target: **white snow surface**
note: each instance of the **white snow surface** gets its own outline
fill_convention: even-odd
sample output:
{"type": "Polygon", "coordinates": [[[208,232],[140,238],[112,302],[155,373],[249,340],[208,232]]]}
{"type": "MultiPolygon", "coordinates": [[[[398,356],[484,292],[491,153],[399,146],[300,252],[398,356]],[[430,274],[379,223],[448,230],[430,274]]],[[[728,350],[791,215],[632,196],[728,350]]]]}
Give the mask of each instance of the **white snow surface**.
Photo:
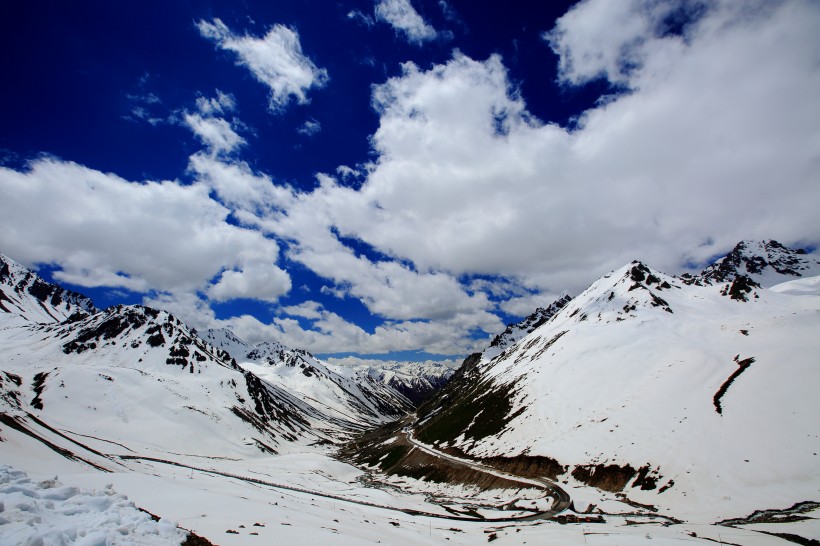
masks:
{"type": "Polygon", "coordinates": [[[154,521],[148,513],[139,510],[126,496],[116,493],[109,485],[101,490],[90,490],[61,484],[56,478],[37,482],[32,481],[26,473],[6,465],[0,464],[0,544],[27,546],[55,546],[73,543],[78,546],[117,545],[178,545],[186,539],[188,533],[178,528],[176,523],[164,520],[154,521]]]}
{"type": "Polygon", "coordinates": [[[820,275],[817,276],[797,279],[772,286],[769,290],[782,294],[799,295],[820,296],[820,275]]]}

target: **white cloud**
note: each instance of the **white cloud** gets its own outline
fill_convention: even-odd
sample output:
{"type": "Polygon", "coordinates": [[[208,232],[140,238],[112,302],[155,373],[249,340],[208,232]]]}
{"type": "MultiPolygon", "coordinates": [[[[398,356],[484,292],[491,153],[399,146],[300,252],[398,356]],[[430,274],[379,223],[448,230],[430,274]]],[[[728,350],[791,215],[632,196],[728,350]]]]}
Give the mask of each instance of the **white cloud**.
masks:
{"type": "Polygon", "coordinates": [[[303,348],[315,353],[335,353],[350,352],[362,354],[382,354],[394,351],[414,351],[421,350],[434,354],[465,354],[479,350],[489,344],[489,339],[472,340],[465,336],[464,325],[457,321],[416,321],[386,322],[370,332],[336,314],[325,309],[316,302],[306,302],[281,310],[287,315],[307,320],[310,327],[304,328],[299,321],[288,316],[277,317],[268,325],[249,315],[216,321],[214,325],[231,329],[241,338],[252,343],[274,339],[292,347],[303,348]]]}
{"type": "Polygon", "coordinates": [[[392,260],[375,261],[356,253],[340,241],[332,227],[338,214],[355,216],[359,212],[368,212],[357,192],[338,186],[330,177],[321,177],[322,184],[310,194],[295,193],[291,189],[274,186],[269,179],[252,174],[247,168],[212,161],[200,156],[194,158],[194,169],[217,193],[224,202],[242,207],[236,216],[248,224],[291,242],[288,257],[304,265],[317,274],[335,283],[335,293],[349,295],[362,301],[372,313],[391,319],[438,319],[464,315],[472,316],[472,325],[492,329],[498,326],[498,319],[485,311],[490,305],[484,294],[468,295],[453,277],[445,273],[426,273],[414,271],[392,260]]]}
{"type": "MultiPolygon", "coordinates": [[[[635,30],[613,29],[614,36],[600,37],[588,29],[600,29],[596,19],[612,2],[585,2],[580,16],[559,21],[561,54],[587,63],[573,62],[564,77],[577,82],[603,73],[631,91],[586,112],[574,131],[532,119],[498,56],[479,62],[457,53],[451,61],[424,71],[408,62],[402,74],[375,88],[373,101],[382,119],[372,141],[378,159],[368,168],[368,180],[354,196],[331,190],[323,199],[334,202],[332,221],[341,234],[360,238],[387,255],[407,260],[420,271],[446,271],[452,275],[473,274],[501,275],[548,293],[577,293],[598,276],[637,257],[673,273],[688,259],[703,260],[745,238],[770,238],[814,244],[820,243],[820,216],[815,213],[820,197],[820,131],[814,120],[820,119],[816,90],[820,88],[820,4],[797,0],[760,8],[760,3],[716,3],[685,27],[685,36],[658,34],[656,24],[642,23],[635,30]],[[630,43],[630,70],[608,56],[609,47],[630,43]]],[[[635,1],[617,9],[638,13],[651,22],[659,18],[655,2],[635,1]]]]}
{"type": "Polygon", "coordinates": [[[230,153],[246,143],[245,139],[240,136],[233,128],[231,123],[222,118],[205,116],[195,113],[186,113],[182,116],[184,122],[207,148],[214,153],[230,153]]]}
{"type": "Polygon", "coordinates": [[[538,307],[545,308],[560,298],[563,294],[543,292],[542,293],[530,294],[512,297],[504,301],[500,304],[500,308],[507,314],[515,316],[526,316],[532,314],[538,307]]]}
{"type": "Polygon", "coordinates": [[[352,178],[356,178],[361,176],[361,172],[346,165],[341,165],[336,168],[336,172],[341,178],[341,179],[346,181],[352,178]]]}
{"type": "Polygon", "coordinates": [[[378,0],[375,7],[375,15],[377,20],[383,21],[393,26],[396,31],[404,34],[409,42],[419,45],[426,41],[434,39],[437,33],[433,27],[424,21],[424,20],[413,7],[409,0],[378,0]]]}
{"type": "Polygon", "coordinates": [[[197,98],[196,103],[198,111],[202,114],[208,116],[228,113],[234,111],[236,107],[236,102],[233,94],[225,93],[218,89],[216,91],[216,97],[207,98],[201,96],[197,98]]]}
{"type": "MultiPolygon", "coordinates": [[[[357,211],[367,213],[367,205],[361,201],[359,193],[338,185],[331,177],[319,175],[320,186],[310,193],[299,193],[289,187],[275,184],[269,177],[254,172],[243,162],[226,162],[200,153],[191,157],[191,170],[203,184],[207,184],[225,204],[234,208],[234,216],[245,224],[289,242],[288,257],[332,283],[322,288],[322,292],[341,298],[350,297],[358,299],[374,314],[389,320],[411,321],[420,319],[438,324],[449,322],[451,329],[458,325],[462,333],[476,329],[494,332],[504,327],[501,321],[489,311],[494,306],[483,293],[469,294],[454,277],[446,273],[416,271],[391,259],[374,260],[345,245],[334,227],[337,214],[356,216],[357,211]]],[[[300,346],[316,351],[317,343],[323,347],[322,351],[330,351],[330,338],[313,338],[307,334],[302,335],[294,324],[286,333],[300,346]]],[[[411,333],[428,336],[425,330],[434,326],[405,326],[402,336],[397,336],[390,330],[390,338],[403,346],[419,347],[409,338],[411,333]]],[[[352,346],[352,338],[358,343],[365,334],[357,331],[355,337],[347,327],[332,330],[342,346],[352,346]]],[[[381,342],[372,344],[384,350],[385,345],[381,342]]],[[[380,332],[379,339],[384,340],[388,332],[380,332]]],[[[294,308],[286,312],[309,318],[296,313],[294,308]]]]}
{"type": "MultiPolygon", "coordinates": [[[[229,210],[209,197],[209,189],[205,184],[181,185],[172,181],[135,183],[73,163],[51,158],[42,158],[35,161],[23,172],[0,166],[0,215],[4,220],[4,229],[0,231],[0,249],[26,264],[48,263],[60,266],[55,278],[82,286],[122,287],[141,292],[152,290],[175,293],[196,291],[206,286],[212,278],[225,269],[243,271],[263,263],[274,269],[279,253],[278,244],[256,232],[226,223],[229,210]]],[[[286,274],[278,272],[279,282],[284,286],[286,274]]],[[[269,286],[261,291],[271,297],[269,286]]]]}
{"type": "Polygon", "coordinates": [[[223,301],[240,298],[256,299],[275,303],[282,296],[288,293],[291,288],[291,280],[288,274],[271,263],[248,263],[238,270],[227,270],[222,273],[217,283],[209,287],[207,292],[210,299],[217,301],[223,301]]]}
{"type": "Polygon", "coordinates": [[[298,34],[294,29],[281,25],[274,25],[263,38],[259,38],[249,35],[240,36],[232,31],[219,19],[215,19],[211,22],[199,21],[196,26],[202,36],[213,41],[222,49],[233,52],[237,55],[239,64],[249,69],[255,78],[270,89],[269,105],[271,110],[278,111],[285,107],[293,97],[301,104],[308,103],[307,91],[311,88],[324,86],[328,80],[327,70],[319,68],[307,57],[303,54],[298,34]]]}
{"type": "MultiPolygon", "coordinates": [[[[323,174],[312,192],[298,191],[219,152],[237,149],[228,132],[211,126],[210,151],[191,155],[189,168],[196,181],[189,187],[170,182],[133,183],[67,162],[43,158],[24,173],[0,167],[0,210],[5,226],[0,235],[2,250],[27,263],[52,262],[62,266],[61,278],[82,284],[162,291],[149,299],[199,324],[228,326],[250,341],[274,339],[319,353],[421,350],[444,354],[468,353],[483,346],[465,331],[495,333],[503,326],[493,310],[525,315],[566,290],[575,295],[599,275],[638,257],[667,272],[678,272],[685,260],[701,261],[747,238],[776,238],[786,243],[820,244],[820,142],[818,90],[820,86],[820,5],[808,0],[715,2],[698,12],[696,2],[587,0],[563,17],[547,38],[560,57],[561,77],[567,86],[603,77],[625,91],[585,112],[572,130],[534,119],[497,55],[479,62],[457,52],[449,62],[424,70],[409,62],[400,75],[374,87],[373,102],[381,121],[372,141],[375,161],[359,168],[339,167],[338,176],[363,182],[350,188],[323,174]],[[313,301],[287,307],[267,325],[248,315],[218,322],[203,298],[255,297],[273,301],[291,288],[288,275],[277,268],[278,246],[268,235],[287,242],[287,256],[328,281],[323,293],[359,300],[385,323],[368,331],[313,301]],[[666,19],[670,13],[692,15],[687,25],[670,30],[666,19]],[[244,227],[227,224],[228,213],[244,227]]],[[[240,62],[271,87],[272,108],[299,99],[319,80],[309,74],[299,83],[284,70],[258,71],[295,32],[276,26],[265,38],[238,37],[217,20],[199,24],[200,32],[239,56],[240,62]]],[[[200,100],[192,121],[217,120],[236,106],[218,97],[200,100]]]]}
{"type": "MultiPolygon", "coordinates": [[[[384,369],[392,366],[408,364],[408,361],[388,360],[361,358],[353,356],[348,356],[340,358],[333,357],[327,358],[328,363],[339,366],[356,367],[366,366],[378,369],[384,369]]],[[[463,360],[457,359],[443,359],[441,360],[430,360],[419,362],[419,364],[436,365],[444,366],[450,368],[458,368],[463,362],[463,360]]],[[[414,360],[412,364],[417,364],[414,360]]]]}
{"type": "Polygon", "coordinates": [[[307,136],[311,136],[318,133],[322,130],[321,123],[317,121],[312,119],[307,119],[297,130],[298,133],[307,136]]]}
{"type": "Polygon", "coordinates": [[[359,21],[363,24],[368,27],[372,27],[375,23],[374,18],[358,10],[352,10],[347,14],[347,18],[355,21],[359,21]]]}
{"type": "MultiPolygon", "coordinates": [[[[316,332],[304,331],[297,320],[281,318],[271,326],[295,345],[321,352],[435,348],[448,355],[469,350],[463,331],[497,332],[502,326],[493,309],[524,315],[566,291],[576,295],[598,276],[637,257],[667,272],[678,272],[687,260],[703,260],[745,238],[776,238],[785,241],[820,242],[820,221],[814,204],[820,201],[820,181],[815,167],[820,159],[820,135],[814,121],[820,114],[813,90],[820,89],[820,42],[812,29],[820,19],[820,7],[798,0],[758,12],[713,7],[685,26],[685,36],[657,34],[657,23],[641,25],[642,31],[623,34],[635,50],[628,71],[608,61],[578,73],[610,75],[617,84],[632,90],[586,112],[574,131],[534,119],[497,56],[479,62],[457,52],[449,62],[424,70],[407,62],[402,74],[374,88],[373,101],[381,122],[371,141],[378,159],[360,169],[365,182],[355,190],[321,174],[318,187],[305,194],[282,186],[240,164],[198,159],[201,176],[247,225],[289,241],[288,257],[333,283],[323,292],[360,300],[374,314],[393,322],[367,333],[326,310],[315,321],[316,332]],[[510,279],[505,295],[479,283],[461,281],[462,275],[510,279]],[[378,253],[360,252],[345,242],[355,238],[378,253]]],[[[574,44],[573,27],[564,25],[561,39],[574,44]]],[[[640,12],[644,4],[635,2],[626,9],[640,12]]],[[[557,49],[573,56],[573,45],[557,49]]],[[[618,40],[599,38],[607,48],[618,40]]],[[[593,47],[582,39],[583,52],[593,47]]],[[[647,22],[661,17],[649,12],[647,22]]]]}
{"type": "Polygon", "coordinates": [[[200,330],[204,330],[213,327],[217,324],[214,312],[206,301],[193,292],[178,292],[174,293],[164,293],[154,294],[143,298],[143,305],[167,311],[190,327],[200,330]]]}

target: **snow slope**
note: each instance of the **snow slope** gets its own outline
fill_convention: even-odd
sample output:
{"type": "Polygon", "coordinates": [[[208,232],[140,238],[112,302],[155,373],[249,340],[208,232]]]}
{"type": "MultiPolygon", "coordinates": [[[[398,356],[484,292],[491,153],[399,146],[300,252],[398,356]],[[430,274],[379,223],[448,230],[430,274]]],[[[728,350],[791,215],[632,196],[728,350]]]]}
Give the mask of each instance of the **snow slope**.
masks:
{"type": "MultiPolygon", "coordinates": [[[[724,526],[689,522],[677,523],[629,505],[565,475],[575,504],[581,510],[594,504],[606,511],[604,523],[562,525],[553,521],[484,522],[446,519],[476,511],[491,517],[517,514],[526,503],[515,491],[476,491],[448,484],[429,483],[414,491],[417,481],[409,478],[380,482],[378,477],[328,457],[321,445],[350,432],[346,425],[326,421],[323,414],[301,397],[263,381],[234,364],[224,350],[239,341],[225,338],[220,348],[204,341],[168,314],[137,306],[112,308],[104,312],[40,324],[0,313],[0,463],[27,471],[29,478],[6,466],[0,473],[0,513],[0,543],[63,544],[76,536],[76,544],[174,544],[181,538],[171,519],[222,546],[253,544],[474,544],[492,541],[497,545],[518,544],[712,544],[719,542],[756,546],[787,545],[787,541],[761,532],[789,532],[817,540],[818,505],[778,515],[783,524],[761,519],[724,526]],[[133,504],[166,518],[153,524],[133,504]],[[278,449],[278,455],[265,451],[259,443],[278,449]]],[[[629,290],[623,282],[609,303],[623,306],[594,314],[563,311],[497,355],[497,363],[513,355],[536,356],[537,339],[560,316],[566,325],[642,322],[651,332],[656,311],[661,317],[682,314],[684,306],[667,292],[698,294],[721,309],[807,299],[753,288],[674,287],[675,279],[650,280],[644,271],[643,286],[629,290]],[[748,302],[730,298],[733,294],[745,295],[748,302]]],[[[735,396],[763,359],[757,358],[722,396],[722,418],[736,418],[747,395],[735,396]]],[[[585,388],[607,378],[611,391],[632,387],[624,377],[635,363],[612,365],[625,367],[618,377],[585,377],[585,388]]],[[[495,414],[508,415],[502,403],[472,415],[466,424],[492,422],[495,414]]],[[[474,375],[494,382],[508,379],[510,370],[491,375],[479,354],[474,375]]],[[[781,506],[794,496],[770,487],[765,506],[781,506]]],[[[535,442],[546,452],[551,448],[537,430],[524,439],[516,427],[515,443],[535,442]]],[[[749,480],[770,478],[757,466],[758,475],[721,489],[746,492],[749,480]]],[[[690,502],[708,499],[707,484],[700,483],[690,502]]],[[[313,364],[307,358],[289,369],[296,377],[313,364]]],[[[779,465],[782,473],[792,475],[801,469],[788,460],[779,465]]],[[[765,323],[743,324],[751,341],[765,323]]],[[[32,308],[45,308],[45,317],[57,312],[48,299],[32,308]]],[[[607,448],[589,435],[587,452],[607,448]]],[[[791,306],[775,318],[794,322],[791,306]]],[[[734,323],[724,321],[726,339],[733,339],[734,323]]],[[[817,478],[816,467],[803,474],[808,485],[817,478]]],[[[745,351],[732,367],[735,373],[748,358],[745,351]]],[[[567,398],[564,416],[568,421],[575,412],[567,398]]],[[[424,416],[429,420],[445,408],[440,404],[424,416]]],[[[805,448],[805,439],[792,442],[795,452],[805,448]]],[[[731,498],[731,513],[745,515],[731,498]]],[[[569,332],[552,343],[536,360],[565,338],[569,332]]],[[[518,386],[514,397],[530,395],[518,386]]],[[[633,383],[652,382],[638,374],[633,383]]],[[[649,422],[647,433],[657,433],[657,426],[649,422]]],[[[764,426],[759,442],[769,441],[764,426]]],[[[804,391],[815,384],[808,376],[804,391]]],[[[268,369],[278,364],[255,363],[268,369]]],[[[699,306],[693,295],[688,304],[699,306]]],[[[694,450],[690,445],[679,458],[694,450]]]]}
{"type": "Polygon", "coordinates": [[[438,399],[420,409],[416,437],[477,457],[545,457],[563,469],[558,478],[626,493],[630,498],[678,516],[703,519],[744,514],[756,509],[820,498],[820,433],[815,425],[820,406],[816,391],[820,381],[820,335],[820,297],[787,295],[756,287],[743,276],[725,284],[693,286],[633,262],[597,281],[545,323],[496,356],[476,355],[461,371],[460,385],[449,385],[438,399]]]}
{"type": "Polygon", "coordinates": [[[494,338],[487,349],[482,354],[490,359],[517,342],[522,338],[549,320],[573,298],[565,294],[545,308],[538,308],[529,316],[516,323],[508,324],[505,330],[494,338]]]}
{"type": "MultiPolygon", "coordinates": [[[[168,313],[139,306],[120,306],[74,321],[0,328],[1,381],[0,402],[4,416],[4,429],[17,425],[50,437],[38,420],[57,430],[70,431],[69,438],[107,453],[161,456],[171,452],[203,456],[228,456],[251,452],[288,450],[293,442],[312,443],[340,432],[310,414],[310,408],[290,393],[263,382],[240,368],[223,352],[203,342],[184,325],[168,313]]],[[[67,439],[50,439],[73,450],[67,439]]]]}
{"type": "Polygon", "coordinates": [[[82,295],[44,281],[35,273],[0,253],[0,315],[5,323],[12,320],[19,322],[38,322],[45,323],[64,320],[75,313],[93,313],[97,311],[90,299],[82,295]]]}

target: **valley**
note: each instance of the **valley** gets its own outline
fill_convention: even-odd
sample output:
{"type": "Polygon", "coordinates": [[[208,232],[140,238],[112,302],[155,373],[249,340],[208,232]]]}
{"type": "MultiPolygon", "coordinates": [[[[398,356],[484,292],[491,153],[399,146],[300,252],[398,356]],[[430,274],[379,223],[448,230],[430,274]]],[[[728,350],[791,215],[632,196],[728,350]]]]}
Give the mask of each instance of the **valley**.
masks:
{"type": "Polygon", "coordinates": [[[611,272],[574,298],[567,296],[506,329],[481,353],[472,354],[431,393],[435,368],[390,373],[331,365],[304,351],[269,342],[252,347],[229,331],[196,332],[167,312],[140,306],[119,306],[100,311],[81,296],[43,282],[35,273],[4,257],[0,270],[0,479],[2,543],[55,543],[63,536],[90,536],[89,521],[114,545],[123,536],[137,544],[253,543],[424,544],[649,544],[816,544],[820,525],[816,386],[820,301],[809,257],[778,246],[744,245],[733,260],[737,270],[672,278],[637,261],[611,272]],[[768,272],[754,259],[755,271],[739,271],[749,247],[784,253],[792,273],[768,272]],[[414,400],[389,382],[400,376],[417,378],[424,397],[414,400]],[[778,275],[796,278],[771,290],[760,282],[778,275]],[[156,516],[150,525],[139,509],[156,516]]]}

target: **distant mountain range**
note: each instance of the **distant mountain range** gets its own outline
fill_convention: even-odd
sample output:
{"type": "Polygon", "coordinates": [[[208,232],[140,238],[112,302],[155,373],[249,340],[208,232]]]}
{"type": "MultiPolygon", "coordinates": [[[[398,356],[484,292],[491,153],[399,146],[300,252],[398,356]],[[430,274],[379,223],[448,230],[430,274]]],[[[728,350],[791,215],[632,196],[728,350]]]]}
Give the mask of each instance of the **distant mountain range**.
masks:
{"type": "Polygon", "coordinates": [[[246,344],[227,331],[209,332],[205,339],[168,313],[141,306],[115,306],[99,312],[88,298],[49,283],[11,259],[0,256],[0,438],[33,441],[32,451],[45,450],[97,467],[111,469],[117,462],[102,453],[128,455],[136,452],[158,457],[171,452],[221,457],[258,452],[285,453],[343,440],[356,432],[401,416],[413,406],[403,395],[365,374],[339,368],[332,369],[303,351],[289,349],[277,344],[264,344],[243,355],[246,344]],[[240,364],[233,355],[242,355],[240,364]]]}

